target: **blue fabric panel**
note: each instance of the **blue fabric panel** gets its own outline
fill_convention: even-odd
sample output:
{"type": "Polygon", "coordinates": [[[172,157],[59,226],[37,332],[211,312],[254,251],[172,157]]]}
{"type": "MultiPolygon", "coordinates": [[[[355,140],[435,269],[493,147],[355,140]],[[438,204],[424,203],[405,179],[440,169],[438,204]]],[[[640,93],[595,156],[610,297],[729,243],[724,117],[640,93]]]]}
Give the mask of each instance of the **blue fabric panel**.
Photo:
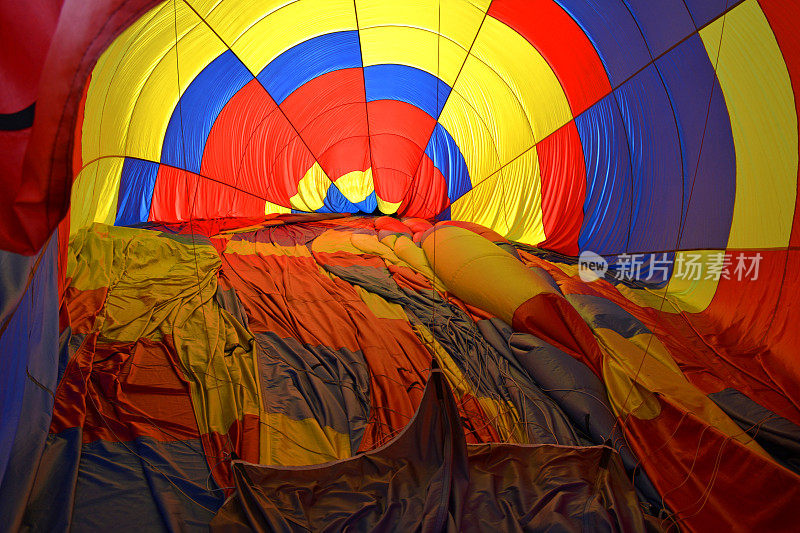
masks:
{"type": "Polygon", "coordinates": [[[575,121],[584,151],[587,184],[584,208],[584,219],[579,238],[580,250],[589,250],[599,254],[611,254],[623,252],[627,248],[628,227],[631,205],[631,172],[629,151],[623,123],[613,96],[608,95],[577,117],[575,121]]]}
{"type": "Polygon", "coordinates": [[[642,253],[675,249],[681,217],[683,194],[682,161],[677,129],[669,98],[654,66],[650,65],[614,92],[627,133],[633,174],[632,202],[630,235],[627,251],[631,253],[642,253]]]}
{"type": "Polygon", "coordinates": [[[726,247],[733,213],[736,181],[735,150],[730,120],[723,93],[701,39],[696,33],[657,62],[675,110],[683,155],[684,191],[683,205],[684,215],[684,229],[678,249],[713,249],[726,247]]]}
{"type": "Polygon", "coordinates": [[[436,221],[446,221],[451,220],[452,215],[451,214],[451,208],[449,205],[445,210],[438,214],[435,218],[436,221]]]}
{"type": "Polygon", "coordinates": [[[430,137],[425,153],[432,161],[434,165],[442,174],[448,186],[448,197],[452,203],[471,189],[471,182],[466,163],[462,154],[454,139],[441,124],[437,123],[430,137]]]}
{"type": "MultiPolygon", "coordinates": [[[[59,304],[57,282],[58,256],[57,233],[54,233],[42,251],[38,266],[29,284],[22,295],[15,310],[11,307],[3,323],[7,325],[0,338],[0,481],[4,480],[11,455],[20,442],[31,444],[41,437],[41,427],[44,423],[46,436],[53,397],[35,390],[40,385],[30,382],[29,374],[45,387],[55,390],[59,350],[58,315],[59,304]],[[20,417],[24,407],[27,411],[24,418],[20,417]]],[[[0,295],[12,297],[17,291],[16,287],[25,287],[28,280],[31,257],[2,252],[2,264],[10,269],[2,275],[4,286],[0,295]],[[4,283],[15,283],[9,287],[4,283]]]]}
{"type": "Polygon", "coordinates": [[[356,205],[349,201],[334,184],[331,184],[328,189],[324,201],[324,205],[316,212],[325,213],[358,213],[359,209],[356,205]]]}
{"type": "Polygon", "coordinates": [[[200,172],[203,153],[208,136],[215,121],[220,112],[230,99],[246,84],[253,79],[252,74],[236,56],[229,50],[220,55],[200,72],[182,95],[171,117],[165,136],[161,157],[161,162],[196,173],[200,172]]]}
{"type": "Polygon", "coordinates": [[[27,501],[23,499],[22,504],[27,506],[22,517],[13,516],[11,520],[15,527],[21,518],[22,524],[34,531],[70,531],[70,526],[82,444],[82,428],[72,428],[56,435],[48,434],[43,451],[35,464],[35,481],[27,501]]]}
{"type": "Polygon", "coordinates": [[[727,7],[728,11],[744,0],[685,0],[686,5],[692,17],[697,28],[701,28],[714,20],[725,12],[727,7]]]}
{"type": "Polygon", "coordinates": [[[567,298],[591,328],[606,328],[616,332],[625,338],[629,338],[635,335],[650,333],[646,326],[632,315],[614,302],[598,296],[575,294],[568,294],[567,298]]]}
{"type": "Polygon", "coordinates": [[[131,442],[117,443],[98,441],[82,446],[72,519],[72,531],[118,531],[121,524],[131,526],[131,531],[208,531],[208,523],[224,501],[223,491],[216,487],[202,451],[200,439],[172,442],[160,442],[150,438],[141,437],[131,442]]]}
{"type": "Polygon", "coordinates": [[[122,168],[118,199],[117,216],[114,225],[125,226],[148,221],[154,187],[159,168],[159,164],[149,161],[134,158],[126,157],[122,168]]]}
{"type": "Polygon", "coordinates": [[[428,72],[409,66],[393,64],[383,64],[365,67],[364,71],[366,98],[368,102],[379,100],[394,100],[406,102],[424,111],[433,118],[438,118],[452,89],[447,84],[428,72]]]}
{"type": "Polygon", "coordinates": [[[357,30],[329,33],[313,38],[296,45],[284,52],[272,61],[258,74],[257,78],[277,103],[281,104],[291,93],[309,81],[321,75],[337,70],[362,67],[360,44],[357,30]]]}
{"type": "Polygon", "coordinates": [[[602,61],[613,87],[618,86],[650,61],[648,50],[634,19],[621,0],[555,0],[576,22],[592,43],[602,61]]]}
{"type": "Polygon", "coordinates": [[[657,57],[695,31],[694,23],[682,0],[625,0],[644,36],[647,45],[653,58],[657,57]]]}
{"type": "Polygon", "coordinates": [[[331,428],[344,435],[349,435],[351,450],[354,455],[358,449],[370,415],[370,376],[367,363],[361,351],[353,352],[345,348],[335,350],[323,345],[304,344],[292,338],[281,338],[274,332],[254,332],[259,347],[258,365],[262,390],[271,392],[265,396],[265,408],[269,412],[281,413],[293,420],[317,420],[322,426],[331,428]]]}

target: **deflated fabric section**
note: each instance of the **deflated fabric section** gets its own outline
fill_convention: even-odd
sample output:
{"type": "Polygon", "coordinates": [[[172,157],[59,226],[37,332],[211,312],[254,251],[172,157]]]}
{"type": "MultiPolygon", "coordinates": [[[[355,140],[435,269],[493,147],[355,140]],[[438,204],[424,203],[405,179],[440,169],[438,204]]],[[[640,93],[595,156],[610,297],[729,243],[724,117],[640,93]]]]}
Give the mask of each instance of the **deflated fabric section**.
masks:
{"type": "Polygon", "coordinates": [[[636,498],[617,457],[607,448],[579,448],[493,444],[466,446],[454,398],[441,371],[432,371],[417,413],[403,432],[381,448],[347,460],[338,461],[318,467],[302,468],[265,467],[242,462],[234,463],[237,494],[227,501],[212,523],[212,530],[239,531],[316,531],[321,529],[379,531],[387,530],[426,531],[548,530],[554,528],[629,531],[645,531],[644,519],[636,507],[636,498]]]}
{"type": "MultiPolygon", "coordinates": [[[[426,386],[432,396],[431,370],[452,391],[434,401],[435,420],[456,416],[431,430],[443,447],[431,450],[419,445],[403,461],[401,494],[432,506],[435,494],[421,491],[430,477],[439,493],[459,491],[456,501],[433,505],[449,516],[448,526],[505,528],[513,523],[545,524],[582,517],[586,524],[622,523],[644,512],[664,528],[671,523],[693,532],[715,526],[782,529],[792,521],[800,478],[794,437],[800,430],[796,398],[768,379],[771,360],[755,361],[728,345],[717,353],[706,342],[721,332],[703,311],[684,316],[656,306],[657,298],[648,287],[608,278],[582,282],[575,260],[508,241],[493,231],[468,222],[288,214],[258,219],[225,219],[121,228],[98,224],[72,235],[63,305],[68,323],[50,434],[30,492],[16,512],[32,529],[108,529],[116,519],[99,495],[155,530],[204,527],[232,491],[244,507],[250,496],[270,499],[269,520],[294,518],[313,527],[327,520],[342,524],[400,514],[436,526],[439,515],[371,505],[400,467],[380,455],[414,434],[426,386]],[[325,517],[286,498],[333,497],[301,490],[319,471],[342,474],[325,478],[340,504],[324,503],[325,517]],[[632,483],[636,499],[607,495],[587,502],[587,486],[619,487],[632,483]],[[259,471],[284,481],[269,495],[249,491],[259,471]],[[446,463],[483,489],[479,498],[442,473],[446,463]],[[365,486],[349,469],[362,463],[376,469],[375,485],[365,486]],[[753,483],[741,483],[740,467],[746,468],[753,483]],[[354,501],[364,506],[363,517],[348,506],[354,501]]],[[[256,507],[239,508],[255,521],[256,507]]]]}

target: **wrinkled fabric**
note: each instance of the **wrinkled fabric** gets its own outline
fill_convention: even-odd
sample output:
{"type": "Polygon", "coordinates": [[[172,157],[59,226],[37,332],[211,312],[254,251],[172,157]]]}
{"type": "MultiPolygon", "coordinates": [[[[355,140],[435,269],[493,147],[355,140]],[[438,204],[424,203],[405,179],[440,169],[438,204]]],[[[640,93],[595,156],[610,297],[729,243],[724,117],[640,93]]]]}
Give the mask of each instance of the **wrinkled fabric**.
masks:
{"type": "MultiPolygon", "coordinates": [[[[108,486],[108,501],[127,502],[152,529],[174,529],[178,523],[207,524],[225,498],[243,487],[238,469],[243,463],[276,467],[287,476],[315,465],[343,464],[379,452],[406,433],[417,412],[434,366],[450,388],[466,459],[465,477],[495,481],[480,497],[502,502],[509,520],[540,525],[575,519],[604,524],[644,514],[657,525],[677,523],[691,532],[715,523],[779,529],[790,521],[798,495],[791,398],[699,351],[694,360],[686,353],[698,343],[680,322],[645,305],[648,290],[604,280],[583,282],[570,259],[517,244],[476,225],[297,214],[274,217],[127,228],[97,225],[72,235],[63,306],[66,322],[49,436],[23,496],[6,505],[17,519],[44,529],[111,527],[114,517],[92,503],[99,486],[108,486]],[[612,484],[629,483],[632,496],[591,502],[584,516],[565,503],[585,499],[584,482],[599,476],[612,484]],[[578,485],[564,481],[559,473],[536,478],[535,471],[565,462],[578,485]],[[753,482],[742,485],[737,464],[746,466],[753,482]],[[592,450],[607,450],[612,464],[592,450]],[[717,386],[726,379],[738,388],[717,386]]],[[[481,508],[467,492],[449,513],[455,525],[469,509],[497,525],[501,513],[481,508]]],[[[358,519],[343,507],[330,511],[343,521],[358,519]]],[[[416,463],[444,464],[427,456],[416,463]]]]}
{"type": "Polygon", "coordinates": [[[466,445],[453,396],[440,370],[432,371],[417,413],[404,431],[380,449],[317,467],[291,468],[265,467],[242,462],[234,463],[237,494],[226,502],[211,524],[212,531],[336,531],[356,529],[362,531],[402,530],[407,531],[644,531],[644,521],[635,504],[636,498],[617,457],[608,448],[579,448],[498,444],[466,445]]]}

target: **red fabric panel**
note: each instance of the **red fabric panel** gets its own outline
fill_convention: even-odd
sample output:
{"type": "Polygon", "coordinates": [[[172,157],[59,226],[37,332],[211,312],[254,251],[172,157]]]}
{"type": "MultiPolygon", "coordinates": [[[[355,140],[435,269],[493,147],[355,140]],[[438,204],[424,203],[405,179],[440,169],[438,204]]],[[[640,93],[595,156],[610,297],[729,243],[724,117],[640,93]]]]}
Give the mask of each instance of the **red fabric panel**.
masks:
{"type": "Polygon", "coordinates": [[[800,477],[770,460],[754,453],[739,443],[709,427],[691,415],[668,403],[666,397],[659,397],[662,412],[654,420],[640,420],[633,416],[628,417],[625,424],[628,441],[641,461],[646,472],[670,509],[675,513],[681,531],[705,532],[712,531],[792,531],[796,529],[797,504],[800,500],[800,477]]]}
{"type": "Polygon", "coordinates": [[[212,180],[184,170],[161,164],[159,169],[153,193],[149,221],[178,222],[183,220],[215,218],[221,215],[228,217],[255,217],[264,214],[264,199],[236,189],[229,185],[212,180]],[[227,207],[227,212],[219,211],[227,207]]]}
{"type": "Polygon", "coordinates": [[[352,136],[345,137],[328,147],[317,159],[318,162],[332,181],[336,181],[341,176],[353,171],[364,170],[370,168],[369,143],[369,138],[365,135],[352,136]]]}
{"type": "Polygon", "coordinates": [[[423,154],[413,179],[410,184],[410,193],[406,193],[402,198],[402,202],[398,212],[401,216],[407,216],[431,219],[446,209],[450,204],[448,193],[448,187],[445,179],[440,170],[434,166],[433,162],[428,156],[423,154]]]}
{"type": "Polygon", "coordinates": [[[531,298],[519,306],[514,313],[512,326],[516,330],[530,333],[577,358],[593,369],[598,376],[602,376],[601,364],[602,354],[595,338],[592,332],[584,320],[562,295],[554,293],[544,293],[531,298]]]}
{"type": "Polygon", "coordinates": [[[204,150],[201,173],[224,183],[229,183],[239,189],[249,191],[274,203],[289,207],[289,198],[297,193],[297,183],[313,163],[313,158],[298,137],[297,133],[259,82],[254,79],[233,96],[220,113],[210,132],[204,150]]]}
{"type": "MultiPolygon", "coordinates": [[[[367,103],[367,113],[369,121],[370,145],[376,194],[381,198],[390,202],[397,202],[408,200],[405,196],[407,190],[412,184],[412,179],[418,171],[428,141],[435,125],[435,120],[425,112],[407,103],[393,100],[380,100],[367,103]]],[[[425,173],[425,183],[418,180],[412,185],[426,192],[431,180],[432,172],[425,173]]],[[[420,207],[414,207],[415,214],[420,212],[420,207]]],[[[428,216],[436,215],[437,211],[428,216]]]]}
{"type": "Polygon", "coordinates": [[[226,495],[232,494],[233,479],[230,460],[231,452],[235,452],[239,459],[258,464],[260,460],[260,421],[258,416],[245,414],[241,420],[237,420],[231,425],[226,434],[222,434],[215,432],[200,435],[204,453],[212,475],[217,485],[224,489],[226,495]]]}
{"type": "MultiPolygon", "coordinates": [[[[800,94],[800,35],[797,31],[796,23],[800,18],[800,3],[793,0],[759,0],[759,4],[767,19],[778,43],[790,77],[794,95],[800,94]]],[[[796,202],[795,206],[793,227],[790,241],[790,245],[795,247],[800,246],[800,203],[796,202]]],[[[800,117],[800,99],[795,97],[796,114],[800,117]]],[[[797,179],[800,186],[800,172],[797,179]]],[[[800,121],[797,126],[800,130],[800,121]]]]}
{"type": "Polygon", "coordinates": [[[180,362],[169,337],[159,342],[142,339],[129,343],[98,343],[96,333],[87,337],[77,353],[73,356],[57,389],[50,433],[59,433],[69,428],[83,427],[83,443],[101,440],[116,442],[127,442],[143,435],[162,441],[176,441],[198,438],[199,434],[189,392],[189,384],[182,376],[180,362]]]}
{"type": "Polygon", "coordinates": [[[491,4],[488,14],[510,26],[528,40],[543,56],[560,81],[569,102],[573,116],[577,116],[610,92],[611,88],[601,61],[590,41],[574,20],[553,0],[495,0],[491,4]]]}
{"type": "Polygon", "coordinates": [[[280,104],[281,109],[294,127],[300,132],[301,137],[330,179],[334,180],[342,175],[352,171],[365,170],[370,167],[367,137],[368,133],[363,75],[361,68],[353,68],[334,71],[317,77],[297,89],[280,104]]]}
{"type": "MultiPolygon", "coordinates": [[[[800,257],[795,250],[771,250],[757,251],[747,250],[741,252],[747,256],[761,253],[758,278],[739,281],[735,278],[728,280],[720,280],[712,302],[701,315],[689,315],[691,322],[697,324],[718,353],[738,368],[747,376],[767,384],[785,396],[793,405],[796,411],[800,411],[800,368],[797,364],[797,347],[800,343],[800,330],[795,321],[800,312],[797,295],[800,291],[800,279],[792,273],[800,271],[800,257]]],[[[760,396],[756,396],[752,399],[771,409],[760,396]]],[[[740,252],[731,250],[729,254],[735,258],[740,252]]]]}
{"type": "Polygon", "coordinates": [[[583,205],[585,200],[586,186],[585,162],[581,142],[574,121],[570,122],[537,144],[537,148],[542,184],[542,203],[543,221],[546,239],[540,246],[569,255],[576,256],[579,252],[578,241],[583,219],[583,205]]]}

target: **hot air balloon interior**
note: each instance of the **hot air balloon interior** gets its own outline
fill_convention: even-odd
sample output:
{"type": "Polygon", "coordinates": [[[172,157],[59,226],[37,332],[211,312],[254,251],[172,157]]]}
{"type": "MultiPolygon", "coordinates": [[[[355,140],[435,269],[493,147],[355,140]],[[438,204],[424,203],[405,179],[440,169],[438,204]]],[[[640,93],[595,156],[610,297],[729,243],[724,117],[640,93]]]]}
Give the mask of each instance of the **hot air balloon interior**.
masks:
{"type": "Polygon", "coordinates": [[[800,2],[782,0],[32,0],[0,4],[0,223],[0,529],[11,531],[458,531],[796,531],[800,501],[800,221],[798,215],[798,118],[800,82],[800,2]]]}

